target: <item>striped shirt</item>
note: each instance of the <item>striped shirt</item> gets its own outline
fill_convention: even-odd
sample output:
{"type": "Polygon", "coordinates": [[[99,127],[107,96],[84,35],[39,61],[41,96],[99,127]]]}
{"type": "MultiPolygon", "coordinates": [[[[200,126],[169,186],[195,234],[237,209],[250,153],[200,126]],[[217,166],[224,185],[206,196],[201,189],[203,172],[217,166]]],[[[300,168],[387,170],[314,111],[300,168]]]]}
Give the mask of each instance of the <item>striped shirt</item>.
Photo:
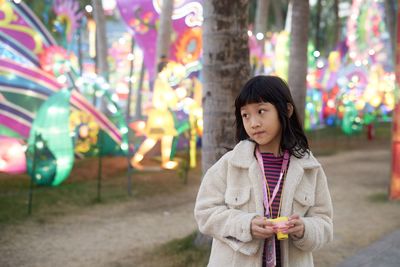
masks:
{"type": "MultiPolygon", "coordinates": [[[[282,166],[283,160],[283,156],[276,157],[271,153],[261,153],[263,161],[264,171],[265,176],[267,181],[267,184],[269,188],[269,196],[271,197],[276,186],[278,182],[282,166]]],[[[282,191],[283,185],[284,180],[282,179],[279,189],[273,201],[271,206],[272,212],[272,218],[277,218],[279,215],[279,209],[282,191]]],[[[280,241],[275,238],[276,260],[276,266],[279,267],[281,266],[280,249],[280,241]]],[[[263,266],[265,266],[265,252],[263,255],[263,266]]]]}

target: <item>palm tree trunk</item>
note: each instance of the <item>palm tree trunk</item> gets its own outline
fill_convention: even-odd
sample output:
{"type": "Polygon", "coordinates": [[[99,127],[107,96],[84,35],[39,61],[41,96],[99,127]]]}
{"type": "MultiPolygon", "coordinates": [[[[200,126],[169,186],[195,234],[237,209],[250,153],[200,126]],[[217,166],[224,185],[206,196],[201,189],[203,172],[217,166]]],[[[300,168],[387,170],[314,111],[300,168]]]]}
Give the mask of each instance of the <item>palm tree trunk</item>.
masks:
{"type": "Polygon", "coordinates": [[[393,60],[393,62],[395,57],[396,51],[396,15],[395,0],[385,0],[385,14],[386,12],[385,20],[387,28],[388,31],[390,35],[393,60]]]}
{"type": "Polygon", "coordinates": [[[174,6],[174,0],[163,0],[162,3],[160,18],[160,22],[157,37],[157,58],[156,62],[159,63],[160,59],[164,57],[168,58],[169,54],[169,50],[171,42],[171,35],[173,30],[172,27],[172,17],[174,6]]]}
{"type": "MultiPolygon", "coordinates": [[[[340,40],[341,30],[341,26],[339,14],[339,0],[334,0],[334,8],[335,18],[334,33],[334,37],[333,42],[332,42],[334,47],[333,47],[334,49],[340,40]]],[[[332,48],[331,50],[333,50],[332,48]]]]}
{"type": "Polygon", "coordinates": [[[96,65],[97,73],[104,77],[108,81],[109,74],[109,70],[107,58],[108,52],[107,42],[106,27],[106,22],[103,9],[101,0],[92,0],[93,12],[94,19],[96,23],[96,65]]]}
{"type": "Polygon", "coordinates": [[[290,37],[290,56],[288,76],[288,82],[292,93],[293,99],[298,111],[300,120],[303,125],[304,121],[305,109],[306,90],[307,60],[308,27],[309,15],[309,0],[292,0],[292,13],[290,37]]]}
{"type": "Polygon", "coordinates": [[[227,150],[235,145],[234,108],[234,100],[243,85],[249,77],[250,71],[247,28],[248,22],[248,1],[238,0],[212,0],[204,2],[204,13],[203,36],[204,43],[203,52],[203,106],[204,126],[202,148],[202,167],[203,173],[223,155],[227,150]]]}
{"type": "Polygon", "coordinates": [[[283,17],[283,13],[281,7],[281,2],[279,1],[274,0],[273,2],[272,0],[273,12],[274,10],[275,23],[277,31],[279,31],[283,30],[284,26],[283,17]]]}
{"type": "MultiPolygon", "coordinates": [[[[262,33],[264,37],[265,36],[267,29],[268,16],[270,1],[268,0],[257,0],[255,23],[254,34],[257,36],[258,33],[262,33]]],[[[262,51],[264,51],[264,45],[263,47],[264,42],[264,38],[263,38],[257,42],[261,45],[262,51]]]]}
{"type": "Polygon", "coordinates": [[[321,51],[320,42],[320,24],[321,18],[322,4],[322,0],[317,0],[317,10],[316,19],[316,23],[315,28],[316,26],[315,41],[315,50],[320,51],[321,51]]]}

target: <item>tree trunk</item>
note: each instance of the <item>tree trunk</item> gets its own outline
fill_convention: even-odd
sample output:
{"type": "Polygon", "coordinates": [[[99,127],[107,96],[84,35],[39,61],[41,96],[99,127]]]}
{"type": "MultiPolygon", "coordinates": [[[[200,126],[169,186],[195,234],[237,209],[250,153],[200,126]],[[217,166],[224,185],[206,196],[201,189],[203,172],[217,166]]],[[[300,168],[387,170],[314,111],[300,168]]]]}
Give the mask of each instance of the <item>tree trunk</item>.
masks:
{"type": "MultiPolygon", "coordinates": [[[[250,69],[247,28],[248,24],[248,0],[211,0],[204,2],[204,11],[203,40],[208,40],[204,42],[203,51],[203,68],[202,72],[203,76],[203,117],[204,125],[202,143],[202,171],[204,173],[225,153],[235,145],[235,128],[234,101],[242,86],[247,80],[250,74],[250,69]]],[[[199,233],[196,238],[195,243],[198,247],[210,242],[209,238],[199,233]]]]}
{"type": "Polygon", "coordinates": [[[108,81],[109,73],[109,69],[107,60],[108,50],[107,44],[106,27],[106,22],[103,9],[101,0],[92,0],[93,11],[93,15],[96,25],[96,65],[97,73],[102,76],[108,81]]]}
{"type": "Polygon", "coordinates": [[[162,3],[161,10],[159,27],[157,35],[157,57],[156,62],[159,63],[162,56],[168,58],[169,54],[169,50],[171,42],[171,35],[173,30],[172,27],[172,16],[174,8],[174,0],[163,0],[162,3]]]}
{"type": "Polygon", "coordinates": [[[274,0],[273,2],[272,0],[273,12],[274,10],[275,23],[277,31],[280,31],[284,29],[283,17],[283,13],[281,7],[281,2],[279,1],[274,0]]]}
{"type": "Polygon", "coordinates": [[[203,52],[203,106],[204,126],[202,144],[202,167],[203,173],[225,153],[235,145],[235,130],[234,123],[235,119],[234,110],[234,101],[242,86],[249,78],[250,70],[247,27],[248,21],[248,1],[244,0],[212,0],[204,2],[204,13],[203,36],[204,43],[203,52]]]}
{"type": "MultiPolygon", "coordinates": [[[[268,16],[270,1],[268,0],[257,0],[255,23],[254,34],[257,36],[258,33],[262,33],[264,38],[265,36],[267,29],[268,16]]],[[[258,40],[259,45],[262,45],[262,51],[264,51],[264,39],[263,37],[261,40],[258,40]]]]}
{"type": "MultiPolygon", "coordinates": [[[[341,26],[339,14],[339,0],[334,0],[334,8],[335,18],[334,33],[334,37],[333,42],[332,42],[334,47],[333,48],[335,48],[340,40],[341,30],[341,26]]],[[[330,49],[332,50],[334,49],[330,49]]]]}
{"type": "Polygon", "coordinates": [[[316,26],[315,41],[315,50],[320,51],[321,51],[320,42],[320,22],[321,18],[322,4],[322,0],[317,0],[317,6],[316,19],[316,23],[315,28],[316,26]]]}
{"type": "Polygon", "coordinates": [[[290,36],[290,56],[288,76],[288,83],[296,106],[299,114],[299,118],[302,124],[304,124],[306,89],[307,63],[307,54],[308,32],[309,10],[309,0],[292,0],[292,16],[290,36]]]}
{"type": "Polygon", "coordinates": [[[388,33],[389,31],[391,42],[392,58],[393,62],[395,61],[396,47],[396,15],[395,0],[385,0],[385,14],[386,12],[385,20],[387,28],[388,33]]]}

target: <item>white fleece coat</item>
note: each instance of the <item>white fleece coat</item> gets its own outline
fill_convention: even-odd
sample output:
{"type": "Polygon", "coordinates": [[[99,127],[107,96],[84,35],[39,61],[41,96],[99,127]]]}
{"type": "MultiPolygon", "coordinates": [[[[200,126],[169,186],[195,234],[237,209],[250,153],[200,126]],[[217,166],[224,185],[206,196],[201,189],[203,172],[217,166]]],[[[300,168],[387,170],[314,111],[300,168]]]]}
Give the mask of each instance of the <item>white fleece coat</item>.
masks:
{"type": "MultiPolygon", "coordinates": [[[[253,218],[258,215],[263,216],[264,211],[262,183],[263,175],[255,156],[255,143],[246,140],[237,144],[234,149],[226,154],[206,172],[200,187],[197,198],[194,212],[200,231],[205,234],[214,237],[208,266],[213,267],[262,267],[263,240],[252,238],[250,226],[253,218]]],[[[313,266],[312,252],[333,239],[332,210],[332,205],[326,177],[320,164],[310,153],[309,157],[307,153],[301,160],[291,155],[289,167],[285,180],[282,197],[281,216],[300,215],[305,225],[305,230],[303,238],[296,240],[290,238],[281,242],[282,267],[308,267],[313,266]]]]}

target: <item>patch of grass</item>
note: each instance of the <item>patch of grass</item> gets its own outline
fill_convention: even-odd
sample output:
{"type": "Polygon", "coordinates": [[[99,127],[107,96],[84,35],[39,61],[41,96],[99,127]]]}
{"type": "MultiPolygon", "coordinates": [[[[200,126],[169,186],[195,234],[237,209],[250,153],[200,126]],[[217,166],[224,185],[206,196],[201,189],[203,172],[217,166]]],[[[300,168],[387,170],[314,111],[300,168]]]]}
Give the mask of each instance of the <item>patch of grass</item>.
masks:
{"type": "MultiPolygon", "coordinates": [[[[101,185],[101,202],[98,198],[97,180],[98,170],[98,160],[94,158],[85,159],[77,161],[69,178],[64,181],[61,185],[56,187],[36,186],[33,187],[33,196],[32,215],[28,217],[28,199],[30,183],[30,178],[27,174],[21,175],[10,175],[0,173],[0,225],[12,224],[20,222],[27,219],[31,219],[39,221],[45,221],[54,216],[61,216],[65,214],[73,213],[100,203],[105,205],[111,203],[132,201],[153,195],[168,194],[172,194],[185,189],[183,182],[179,177],[177,171],[168,171],[136,172],[131,172],[132,196],[128,196],[127,159],[120,157],[104,157],[103,162],[101,185]]],[[[200,177],[200,167],[189,170],[189,182],[199,181],[200,177]]]]}
{"type": "Polygon", "coordinates": [[[195,232],[190,235],[181,239],[176,239],[162,245],[158,247],[150,253],[149,253],[143,258],[146,259],[146,266],[152,266],[175,267],[204,267],[207,265],[210,253],[210,246],[200,247],[194,246],[194,241],[198,232],[195,232]]]}
{"type": "Polygon", "coordinates": [[[306,132],[310,145],[310,147],[313,153],[318,156],[322,156],[335,154],[341,151],[356,149],[361,149],[371,147],[390,147],[392,124],[389,122],[378,122],[374,124],[375,132],[375,136],[372,140],[368,140],[366,127],[360,132],[349,136],[349,135],[344,134],[340,127],[327,127],[306,132]]]}
{"type": "Polygon", "coordinates": [[[368,196],[368,200],[371,202],[376,203],[387,203],[400,204],[400,201],[398,200],[391,200],[389,197],[388,192],[377,192],[379,193],[375,193],[368,196]]]}
{"type": "Polygon", "coordinates": [[[376,203],[388,203],[389,201],[389,197],[387,192],[377,192],[379,193],[375,193],[368,196],[368,200],[371,202],[376,203]]]}

